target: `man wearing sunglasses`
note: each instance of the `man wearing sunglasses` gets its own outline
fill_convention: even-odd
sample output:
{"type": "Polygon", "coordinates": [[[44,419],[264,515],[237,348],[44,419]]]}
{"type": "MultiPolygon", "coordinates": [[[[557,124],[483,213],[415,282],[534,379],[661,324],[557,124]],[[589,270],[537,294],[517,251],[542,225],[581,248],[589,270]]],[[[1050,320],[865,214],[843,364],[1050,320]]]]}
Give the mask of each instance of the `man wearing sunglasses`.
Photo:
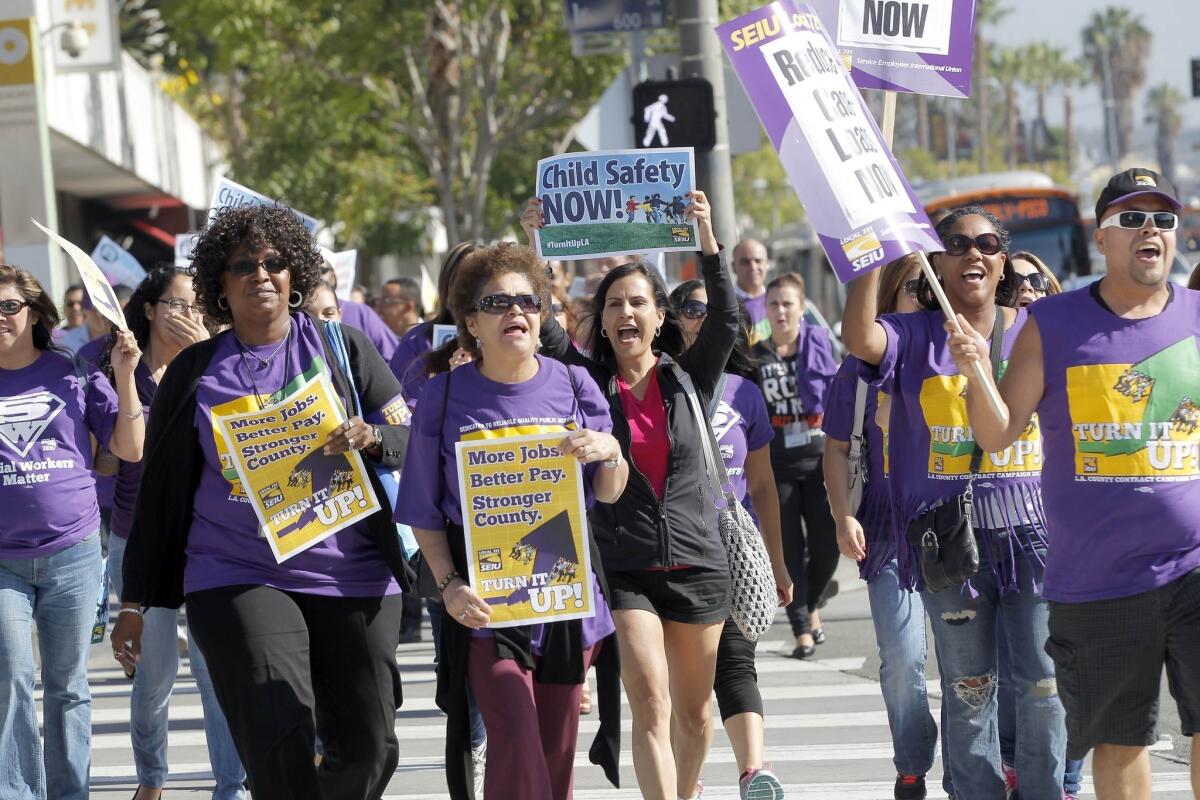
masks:
{"type": "Polygon", "coordinates": [[[1051,538],[1045,570],[1045,595],[1051,600],[1047,651],[1056,664],[1058,693],[1067,711],[1068,758],[1081,758],[1094,747],[1095,783],[1103,800],[1150,800],[1152,779],[1147,746],[1157,741],[1158,700],[1164,663],[1185,736],[1192,737],[1191,776],[1193,792],[1200,794],[1200,531],[1200,292],[1175,287],[1168,278],[1175,251],[1180,206],[1170,181],[1147,169],[1130,169],[1111,178],[1096,205],[1096,244],[1107,261],[1107,274],[1092,286],[1037,301],[1016,343],[1000,387],[1001,409],[994,409],[980,389],[973,362],[988,363],[987,341],[964,323],[965,333],[950,336],[949,346],[960,371],[968,377],[968,410],[979,444],[992,453],[1011,444],[1036,414],[1044,436],[1043,498],[1051,538]]]}

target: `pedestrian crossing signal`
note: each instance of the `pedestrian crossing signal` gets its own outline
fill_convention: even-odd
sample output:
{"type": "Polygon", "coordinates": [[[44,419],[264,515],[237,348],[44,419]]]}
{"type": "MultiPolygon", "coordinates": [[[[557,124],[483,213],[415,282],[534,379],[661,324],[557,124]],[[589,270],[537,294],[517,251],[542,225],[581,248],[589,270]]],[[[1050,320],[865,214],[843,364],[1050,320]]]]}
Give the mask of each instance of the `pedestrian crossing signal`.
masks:
{"type": "Polygon", "coordinates": [[[712,85],[701,77],[674,80],[642,82],[633,88],[633,123],[635,131],[635,146],[639,148],[678,147],[692,147],[699,151],[711,150],[715,146],[716,132],[712,85]]]}

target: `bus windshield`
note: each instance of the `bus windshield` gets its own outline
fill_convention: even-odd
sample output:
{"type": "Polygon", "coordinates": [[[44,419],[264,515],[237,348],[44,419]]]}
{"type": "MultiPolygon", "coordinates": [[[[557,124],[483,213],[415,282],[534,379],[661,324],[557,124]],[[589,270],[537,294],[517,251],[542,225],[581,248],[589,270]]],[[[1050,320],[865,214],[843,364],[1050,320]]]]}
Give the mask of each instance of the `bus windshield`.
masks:
{"type": "Polygon", "coordinates": [[[1027,251],[1034,253],[1048,266],[1055,275],[1061,277],[1074,274],[1085,274],[1088,270],[1082,269],[1078,261],[1074,240],[1077,235],[1076,226],[1069,223],[1060,223],[1036,228],[1019,228],[1011,232],[1010,252],[1027,251]]]}

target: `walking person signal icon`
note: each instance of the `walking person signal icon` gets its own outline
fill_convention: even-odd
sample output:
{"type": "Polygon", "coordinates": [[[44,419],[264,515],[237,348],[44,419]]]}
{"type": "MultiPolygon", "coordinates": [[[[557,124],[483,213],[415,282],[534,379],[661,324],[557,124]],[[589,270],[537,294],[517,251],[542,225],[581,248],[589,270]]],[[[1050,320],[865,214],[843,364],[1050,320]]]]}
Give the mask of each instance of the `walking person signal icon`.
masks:
{"type": "Polygon", "coordinates": [[[635,141],[640,148],[675,147],[692,147],[701,152],[711,150],[715,144],[715,114],[711,83],[699,78],[688,78],[675,80],[646,81],[635,86],[633,90],[633,123],[635,131],[635,141]]]}

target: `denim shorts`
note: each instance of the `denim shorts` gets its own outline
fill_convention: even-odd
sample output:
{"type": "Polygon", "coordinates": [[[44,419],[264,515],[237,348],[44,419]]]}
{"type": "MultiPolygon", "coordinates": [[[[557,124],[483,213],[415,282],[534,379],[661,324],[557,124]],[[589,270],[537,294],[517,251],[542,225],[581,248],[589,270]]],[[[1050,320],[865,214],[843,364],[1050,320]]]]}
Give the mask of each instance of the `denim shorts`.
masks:
{"type": "Polygon", "coordinates": [[[608,571],[607,575],[610,607],[615,611],[625,609],[639,609],[649,611],[665,620],[691,624],[709,624],[723,621],[729,616],[731,579],[728,571],[691,567],[679,569],[661,570],[608,571]]]}
{"type": "Polygon", "coordinates": [[[1196,569],[1160,588],[1132,596],[1082,603],[1050,602],[1049,635],[1045,648],[1055,664],[1059,694],[1065,707],[1068,736],[1068,758],[1081,759],[1098,744],[1144,747],[1157,742],[1157,723],[1161,676],[1165,662],[1170,689],[1177,703],[1183,736],[1194,736],[1200,727],[1200,569],[1196,569]]]}

